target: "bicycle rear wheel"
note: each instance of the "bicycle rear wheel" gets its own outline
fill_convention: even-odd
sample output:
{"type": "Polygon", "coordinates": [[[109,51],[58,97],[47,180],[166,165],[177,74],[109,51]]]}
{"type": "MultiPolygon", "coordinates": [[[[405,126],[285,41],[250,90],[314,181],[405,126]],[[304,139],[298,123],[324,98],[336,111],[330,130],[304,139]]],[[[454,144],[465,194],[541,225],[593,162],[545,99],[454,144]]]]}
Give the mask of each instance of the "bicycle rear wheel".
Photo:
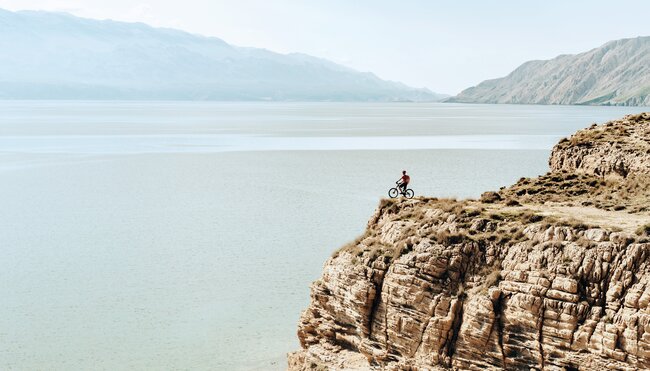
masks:
{"type": "Polygon", "coordinates": [[[414,197],[414,191],[411,189],[407,189],[405,193],[406,198],[410,199],[414,197]]]}
{"type": "Polygon", "coordinates": [[[398,196],[399,192],[397,188],[391,188],[388,192],[389,197],[392,198],[396,198],[398,196]]]}

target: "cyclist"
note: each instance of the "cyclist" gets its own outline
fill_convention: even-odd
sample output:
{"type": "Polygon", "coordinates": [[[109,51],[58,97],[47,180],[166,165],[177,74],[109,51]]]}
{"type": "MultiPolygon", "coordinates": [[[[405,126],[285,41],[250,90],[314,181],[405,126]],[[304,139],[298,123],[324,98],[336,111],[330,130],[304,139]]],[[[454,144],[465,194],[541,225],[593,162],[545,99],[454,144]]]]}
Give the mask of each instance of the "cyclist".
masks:
{"type": "Polygon", "coordinates": [[[402,172],[403,175],[402,176],[396,183],[401,190],[401,194],[405,194],[407,187],[410,181],[410,177],[404,169],[402,172]]]}

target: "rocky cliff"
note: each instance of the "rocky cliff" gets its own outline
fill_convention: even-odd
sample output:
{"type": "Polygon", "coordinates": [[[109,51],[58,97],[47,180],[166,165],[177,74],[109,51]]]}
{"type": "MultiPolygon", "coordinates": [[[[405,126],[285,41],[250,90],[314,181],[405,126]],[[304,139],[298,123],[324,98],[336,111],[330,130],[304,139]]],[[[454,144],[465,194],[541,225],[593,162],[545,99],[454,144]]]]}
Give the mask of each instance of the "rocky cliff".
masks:
{"type": "Polygon", "coordinates": [[[410,200],[383,200],[370,220],[363,236],[335,252],[325,265],[322,277],[312,285],[310,304],[301,317],[298,333],[302,349],[289,355],[289,370],[426,370],[449,369],[567,370],[602,369],[633,370],[650,368],[650,213],[635,197],[644,195],[648,181],[648,167],[650,115],[643,114],[583,130],[555,146],[551,158],[551,171],[540,178],[522,179],[511,187],[484,194],[480,200],[457,200],[426,198],[410,200]]]}
{"type": "Polygon", "coordinates": [[[525,63],[505,77],[485,81],[474,87],[469,88],[449,100],[453,102],[476,103],[552,104],[628,105],[650,105],[650,36],[608,42],[600,47],[578,55],[561,55],[551,60],[531,61],[525,63]]]}

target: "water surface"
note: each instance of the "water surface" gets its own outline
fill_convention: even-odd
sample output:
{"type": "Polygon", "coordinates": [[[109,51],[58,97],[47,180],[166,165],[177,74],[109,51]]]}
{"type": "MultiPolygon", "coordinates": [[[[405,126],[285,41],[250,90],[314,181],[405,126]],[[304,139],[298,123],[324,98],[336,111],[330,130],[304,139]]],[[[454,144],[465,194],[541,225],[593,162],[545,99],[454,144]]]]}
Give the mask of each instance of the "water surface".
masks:
{"type": "Polygon", "coordinates": [[[298,347],[295,334],[298,317],[309,301],[309,284],[318,277],[324,261],[339,246],[360,234],[378,201],[406,167],[411,173],[416,194],[443,197],[477,197],[481,192],[510,184],[522,176],[534,176],[546,172],[549,151],[553,141],[593,122],[601,122],[643,109],[604,107],[513,106],[418,104],[260,103],[0,102],[0,240],[4,257],[0,261],[0,368],[21,370],[126,369],[279,370],[285,367],[284,353],[298,347]]]}

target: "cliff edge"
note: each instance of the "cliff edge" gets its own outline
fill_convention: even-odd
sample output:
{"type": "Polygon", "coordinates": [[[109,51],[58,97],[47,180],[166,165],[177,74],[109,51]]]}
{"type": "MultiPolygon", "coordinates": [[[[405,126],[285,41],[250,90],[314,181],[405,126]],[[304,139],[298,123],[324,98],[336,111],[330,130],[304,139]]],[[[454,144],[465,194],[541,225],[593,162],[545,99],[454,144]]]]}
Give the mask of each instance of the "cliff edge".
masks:
{"type": "Polygon", "coordinates": [[[289,370],[426,370],[449,369],[567,370],[600,369],[633,370],[650,368],[650,215],[646,203],[650,181],[650,114],[645,113],[585,129],[555,145],[550,160],[550,173],[537,178],[524,178],[509,188],[483,194],[480,200],[458,200],[427,198],[382,201],[361,237],[336,251],[324,266],[322,277],[311,286],[311,302],[300,318],[298,333],[302,349],[289,355],[289,370]]]}

